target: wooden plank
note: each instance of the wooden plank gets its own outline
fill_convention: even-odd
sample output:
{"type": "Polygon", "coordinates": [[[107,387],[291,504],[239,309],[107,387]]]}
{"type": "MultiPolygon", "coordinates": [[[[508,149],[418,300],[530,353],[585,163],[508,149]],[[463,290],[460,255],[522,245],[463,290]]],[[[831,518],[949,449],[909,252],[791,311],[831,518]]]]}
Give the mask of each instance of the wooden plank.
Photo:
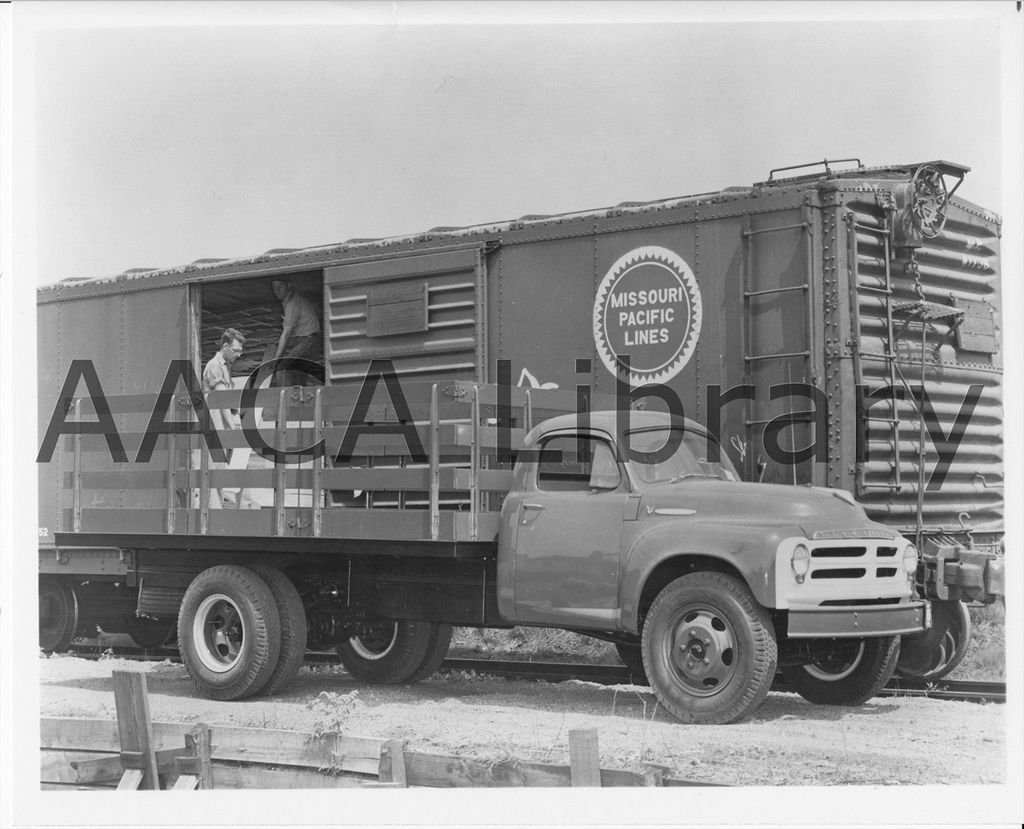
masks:
{"type": "MultiPolygon", "coordinates": [[[[135,760],[125,763],[122,753],[115,755],[105,755],[89,759],[73,758],[69,760],[73,779],[77,782],[83,784],[90,784],[107,781],[116,780],[127,767],[136,767],[135,760]]],[[[177,756],[184,753],[182,749],[175,749],[162,749],[155,751],[158,773],[164,773],[172,767],[177,756]]]]}
{"type": "Polygon", "coordinates": [[[404,754],[405,750],[405,743],[400,740],[392,739],[385,742],[381,748],[379,778],[381,782],[399,784],[404,787],[407,785],[406,770],[404,754]]]}
{"type": "MultiPolygon", "coordinates": [[[[511,488],[514,474],[512,470],[494,470],[482,469],[477,474],[477,489],[481,491],[496,492],[506,492],[511,488]]],[[[458,490],[465,490],[469,489],[472,474],[470,469],[455,469],[454,481],[450,486],[442,485],[446,488],[458,490]]]]}
{"type": "Polygon", "coordinates": [[[597,731],[593,729],[571,729],[569,733],[570,771],[571,786],[576,787],[601,787],[601,773],[597,731]]]}
{"type": "MultiPolygon", "coordinates": [[[[323,537],[363,539],[387,538],[391,539],[424,540],[430,538],[430,514],[428,510],[418,509],[364,509],[329,508],[323,511],[323,537]]],[[[453,541],[454,512],[445,510],[438,513],[439,529],[438,540],[453,541]]]]}
{"type": "MultiPolygon", "coordinates": [[[[479,445],[482,449],[495,449],[503,447],[514,450],[522,446],[526,433],[524,429],[518,428],[504,429],[500,430],[495,426],[483,426],[478,429],[479,445]],[[504,440],[504,444],[499,443],[504,440]]],[[[473,440],[473,430],[471,424],[441,424],[441,444],[447,446],[471,447],[473,440]]]]}
{"type": "Polygon", "coordinates": [[[662,785],[668,787],[724,787],[729,784],[720,784],[705,782],[687,780],[679,778],[663,777],[662,781],[662,785]]]}
{"type": "MultiPolygon", "coordinates": [[[[165,535],[166,531],[167,510],[159,508],[83,508],[81,519],[81,532],[132,532],[165,535]]],[[[199,510],[177,509],[176,514],[176,526],[182,528],[189,526],[189,512],[198,516],[199,510]]],[[[71,526],[71,510],[65,510],[65,526],[71,526]]]]}
{"type": "MultiPolygon", "coordinates": [[[[143,471],[123,469],[102,471],[85,471],[81,473],[81,489],[86,490],[152,489],[163,489],[166,485],[166,471],[143,471]]],[[[66,472],[64,478],[64,489],[72,489],[74,484],[72,472],[66,472]]]]}
{"type": "MultiPolygon", "coordinates": [[[[575,389],[539,389],[515,386],[506,392],[516,415],[526,405],[527,393],[529,393],[534,410],[549,410],[552,416],[577,412],[577,399],[575,389]]],[[[498,406],[500,391],[497,384],[479,384],[480,402],[482,406],[498,406]]],[[[599,393],[591,393],[591,411],[614,410],[616,406],[615,395],[599,393]]],[[[468,397],[474,384],[470,382],[460,380],[453,383],[456,393],[461,393],[468,397]]]]}
{"type": "MultiPolygon", "coordinates": [[[[211,761],[237,761],[312,768],[336,768],[342,771],[378,776],[382,740],[346,735],[333,735],[312,739],[308,734],[286,730],[213,726],[211,730],[211,761]]],[[[41,722],[41,746],[46,749],[62,749],[68,747],[99,752],[116,752],[120,751],[116,722],[74,718],[43,718],[41,722]]],[[[191,725],[183,723],[152,723],[153,746],[163,749],[181,749],[185,734],[191,725]]]]}
{"type": "Polygon", "coordinates": [[[112,761],[115,771],[105,778],[113,785],[123,771],[118,754],[47,749],[43,748],[40,755],[40,781],[68,785],[84,785],[88,781],[83,781],[73,764],[82,761],[112,761]]]}
{"type": "Polygon", "coordinates": [[[171,790],[194,790],[199,788],[199,779],[196,775],[182,774],[177,779],[171,787],[171,790]]]}
{"type": "Polygon", "coordinates": [[[371,781],[366,778],[359,778],[306,768],[293,768],[271,767],[260,765],[243,765],[214,762],[212,769],[213,784],[216,789],[315,789],[338,788],[359,788],[371,781]]]}
{"type": "Polygon", "coordinates": [[[76,791],[109,791],[114,790],[114,786],[97,785],[87,786],[76,784],[41,781],[40,786],[41,791],[67,791],[71,790],[76,791]]]}
{"type": "Polygon", "coordinates": [[[143,770],[139,769],[129,769],[125,770],[116,787],[117,790],[136,790],[143,788],[144,776],[143,770]]]}
{"type": "MultiPolygon", "coordinates": [[[[478,515],[477,538],[481,541],[491,541],[497,538],[501,524],[501,515],[497,512],[483,512],[478,515]]],[[[459,512],[455,514],[455,541],[472,541],[472,530],[468,513],[459,512]]]]}
{"type": "MultiPolygon", "coordinates": [[[[510,760],[494,763],[470,759],[413,752],[405,752],[407,781],[410,786],[419,786],[449,788],[460,787],[567,787],[571,785],[570,768],[566,766],[559,766],[510,760]]],[[[601,770],[601,785],[605,787],[620,786],[643,786],[643,778],[639,773],[621,770],[601,770]]]]}
{"type": "MultiPolygon", "coordinates": [[[[112,679],[117,717],[119,739],[121,751],[138,752],[143,755],[143,767],[140,785],[146,789],[159,789],[159,783],[156,756],[152,740],[151,725],[146,679],[146,675],[138,671],[113,671],[112,679]]],[[[126,773],[121,783],[130,784],[134,777],[126,773]]]]}

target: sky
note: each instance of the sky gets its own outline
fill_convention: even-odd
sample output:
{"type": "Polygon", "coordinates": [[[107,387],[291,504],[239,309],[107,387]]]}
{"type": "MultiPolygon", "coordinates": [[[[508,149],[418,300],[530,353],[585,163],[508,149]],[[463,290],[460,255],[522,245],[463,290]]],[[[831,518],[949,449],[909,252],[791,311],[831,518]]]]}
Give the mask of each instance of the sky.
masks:
{"type": "MultiPolygon", "coordinates": [[[[252,256],[274,247],[297,247],[595,207],[707,191],[764,180],[772,167],[855,156],[869,166],[944,158],[973,167],[959,194],[1001,213],[999,18],[979,15],[964,19],[746,22],[652,21],[639,13],[614,24],[589,23],[591,16],[576,14],[572,23],[542,24],[525,12],[510,23],[408,24],[376,4],[379,25],[344,24],[323,4],[313,26],[298,15],[227,15],[227,26],[215,15],[128,17],[105,26],[93,18],[37,33],[34,56],[35,281],[111,275],[133,267],[169,267],[205,257],[252,256]]],[[[689,7],[671,3],[657,12],[682,18],[689,7]]]]}

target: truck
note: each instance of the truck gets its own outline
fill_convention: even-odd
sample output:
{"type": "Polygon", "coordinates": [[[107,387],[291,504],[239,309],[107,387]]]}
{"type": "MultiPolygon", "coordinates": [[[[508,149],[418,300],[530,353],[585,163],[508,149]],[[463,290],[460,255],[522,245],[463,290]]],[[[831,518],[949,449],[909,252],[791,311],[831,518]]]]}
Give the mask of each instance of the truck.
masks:
{"type": "Polygon", "coordinates": [[[626,663],[647,677],[662,706],[684,722],[725,723],[746,717],[763,701],[778,670],[792,688],[814,703],[856,705],[876,694],[894,672],[932,679],[962,659],[971,625],[964,601],[991,602],[1003,593],[999,217],[953,195],[968,168],[943,161],[869,168],[854,160],[822,163],[824,169],[706,194],[334,245],[59,283],[39,290],[40,646],[55,651],[89,630],[125,631],[145,646],[176,636],[184,664],[200,692],[222,700],[278,691],[295,677],[307,649],[335,648],[347,670],[365,682],[412,682],[432,674],[446,655],[453,626],[562,628],[612,641],[626,663]],[[267,361],[281,328],[271,282],[283,279],[321,310],[323,360],[301,362],[289,377],[267,361]],[[248,349],[233,366],[236,389],[203,393],[198,377],[227,329],[244,332],[248,349]],[[253,509],[232,508],[210,492],[245,489],[253,509]],[[239,428],[213,429],[208,413],[237,409],[239,428]]]}

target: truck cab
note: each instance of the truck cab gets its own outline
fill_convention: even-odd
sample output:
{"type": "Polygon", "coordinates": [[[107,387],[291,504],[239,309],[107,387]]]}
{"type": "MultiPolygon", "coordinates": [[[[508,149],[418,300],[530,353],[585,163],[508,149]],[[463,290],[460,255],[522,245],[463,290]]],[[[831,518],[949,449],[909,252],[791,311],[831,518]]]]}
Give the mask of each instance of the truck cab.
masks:
{"type": "Polygon", "coordinates": [[[918,555],[911,541],[870,519],[852,497],[839,490],[743,482],[710,433],[695,422],[659,412],[570,414],[545,421],[527,435],[515,469],[513,486],[503,504],[498,559],[499,612],[517,624],[568,627],[611,637],[626,654],[633,649],[664,706],[686,722],[723,722],[738,718],[763,701],[779,666],[793,689],[814,701],[857,704],[874,695],[890,677],[898,659],[900,635],[917,633],[926,628],[928,605],[912,596],[918,555]]]}

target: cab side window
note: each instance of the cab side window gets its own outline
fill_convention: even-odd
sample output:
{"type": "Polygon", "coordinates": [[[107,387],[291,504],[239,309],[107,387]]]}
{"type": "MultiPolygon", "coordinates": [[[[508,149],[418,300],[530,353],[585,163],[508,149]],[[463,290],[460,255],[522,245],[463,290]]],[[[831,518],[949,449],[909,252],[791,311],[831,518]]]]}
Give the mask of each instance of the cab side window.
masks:
{"type": "Polygon", "coordinates": [[[542,459],[538,466],[538,488],[549,491],[572,491],[587,492],[617,489],[620,481],[620,471],[612,448],[606,441],[592,437],[579,438],[573,435],[564,435],[551,438],[542,444],[542,459]],[[558,453],[559,460],[550,459],[553,453],[558,453]]]}

